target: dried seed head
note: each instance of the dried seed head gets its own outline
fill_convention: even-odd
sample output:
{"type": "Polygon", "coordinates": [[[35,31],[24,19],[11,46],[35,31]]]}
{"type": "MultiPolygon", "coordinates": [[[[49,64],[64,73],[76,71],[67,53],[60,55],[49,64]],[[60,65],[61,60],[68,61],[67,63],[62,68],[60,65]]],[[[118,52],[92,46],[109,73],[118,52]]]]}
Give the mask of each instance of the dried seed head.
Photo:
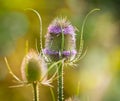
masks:
{"type": "Polygon", "coordinates": [[[53,20],[53,22],[49,25],[46,37],[46,39],[44,53],[50,57],[53,61],[57,61],[58,60],[62,57],[62,58],[66,58],[67,59],[75,56],[76,54],[76,43],[75,45],[76,41],[75,34],[76,28],[72,26],[70,22],[65,19],[59,18],[55,18],[57,19],[53,20]]]}
{"type": "Polygon", "coordinates": [[[22,62],[21,70],[22,74],[22,76],[23,80],[29,82],[40,81],[43,76],[44,76],[47,71],[47,68],[45,63],[43,59],[41,59],[43,58],[39,56],[35,51],[31,50],[24,58],[22,62]]]}

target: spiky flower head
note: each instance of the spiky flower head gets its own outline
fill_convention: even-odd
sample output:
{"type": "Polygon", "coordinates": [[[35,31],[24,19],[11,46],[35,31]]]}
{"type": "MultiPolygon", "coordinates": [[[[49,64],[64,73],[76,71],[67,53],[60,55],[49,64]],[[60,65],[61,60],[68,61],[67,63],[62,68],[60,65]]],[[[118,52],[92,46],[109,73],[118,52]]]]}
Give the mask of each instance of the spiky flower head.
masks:
{"type": "Polygon", "coordinates": [[[59,59],[64,58],[69,59],[75,56],[76,54],[76,43],[75,45],[76,41],[75,34],[76,28],[72,26],[70,22],[65,18],[56,18],[56,19],[52,21],[52,23],[48,26],[48,30],[46,35],[46,39],[44,53],[45,54],[52,60],[54,61],[58,61],[59,59]]]}
{"type": "Polygon", "coordinates": [[[47,70],[46,64],[45,63],[42,57],[38,55],[35,51],[31,50],[24,58],[22,62],[21,70],[22,74],[23,81],[29,82],[40,81],[41,79],[45,74],[47,70]]]}

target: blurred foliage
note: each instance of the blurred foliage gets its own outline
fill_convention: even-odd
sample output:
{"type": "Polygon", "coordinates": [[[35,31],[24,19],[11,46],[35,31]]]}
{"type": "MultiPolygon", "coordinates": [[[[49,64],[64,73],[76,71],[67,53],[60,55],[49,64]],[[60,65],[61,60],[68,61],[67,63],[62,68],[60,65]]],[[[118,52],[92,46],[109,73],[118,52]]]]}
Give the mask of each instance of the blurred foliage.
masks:
{"type": "Polygon", "coordinates": [[[10,50],[14,48],[15,41],[20,37],[24,35],[26,32],[28,28],[28,21],[27,19],[23,14],[15,12],[5,12],[1,14],[0,15],[0,47],[1,45],[0,50],[0,55],[6,55],[10,50]]]}
{"type": "MultiPolygon", "coordinates": [[[[35,49],[35,39],[37,39],[38,45],[39,50],[39,24],[38,19],[36,15],[30,11],[23,11],[27,8],[32,8],[38,11],[42,17],[43,25],[43,46],[44,44],[44,37],[47,31],[47,27],[52,20],[57,16],[66,16],[70,20],[72,24],[78,28],[79,32],[76,33],[77,43],[77,47],[78,47],[82,22],[86,14],[92,9],[97,8],[101,8],[101,11],[93,14],[88,18],[85,28],[84,33],[85,46],[84,49],[88,46],[88,51],[85,57],[78,63],[76,67],[65,67],[64,80],[64,88],[65,98],[73,97],[78,96],[81,101],[120,101],[120,42],[120,9],[119,11],[120,0],[48,0],[11,0],[0,0],[0,101],[32,101],[32,94],[31,87],[13,88],[9,88],[9,86],[17,84],[13,80],[12,76],[8,72],[6,65],[3,59],[4,56],[7,56],[10,65],[13,71],[17,76],[21,78],[21,71],[20,73],[21,62],[25,54],[25,43],[27,39],[29,42],[29,48],[35,49]]],[[[40,101],[53,101],[48,87],[40,86],[40,101]]],[[[56,81],[52,84],[56,87],[53,88],[56,98],[57,98],[57,83],[56,81]]]]}

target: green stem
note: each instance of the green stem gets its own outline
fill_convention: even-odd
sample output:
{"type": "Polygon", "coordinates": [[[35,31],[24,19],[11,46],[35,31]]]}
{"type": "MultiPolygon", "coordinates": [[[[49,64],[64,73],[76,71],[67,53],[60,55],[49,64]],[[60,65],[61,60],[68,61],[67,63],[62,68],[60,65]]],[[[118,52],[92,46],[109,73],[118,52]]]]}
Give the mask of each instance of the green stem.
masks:
{"type": "Polygon", "coordinates": [[[53,87],[50,87],[50,91],[52,96],[52,101],[55,101],[55,97],[54,92],[52,88],[53,87]]]}
{"type": "MultiPolygon", "coordinates": [[[[60,63],[59,63],[58,67],[59,65],[58,70],[58,101],[63,101],[64,97],[63,99],[63,63],[64,62],[60,63]]],[[[60,59],[62,59],[62,53],[64,50],[64,35],[62,25],[60,25],[62,33],[60,34],[62,34],[61,43],[60,55],[60,59]]]]}
{"type": "Polygon", "coordinates": [[[33,93],[34,97],[33,101],[39,101],[39,87],[37,82],[34,82],[33,85],[33,93]]]}
{"type": "Polygon", "coordinates": [[[63,101],[63,64],[61,63],[57,66],[60,66],[58,70],[58,101],[63,101]]]}

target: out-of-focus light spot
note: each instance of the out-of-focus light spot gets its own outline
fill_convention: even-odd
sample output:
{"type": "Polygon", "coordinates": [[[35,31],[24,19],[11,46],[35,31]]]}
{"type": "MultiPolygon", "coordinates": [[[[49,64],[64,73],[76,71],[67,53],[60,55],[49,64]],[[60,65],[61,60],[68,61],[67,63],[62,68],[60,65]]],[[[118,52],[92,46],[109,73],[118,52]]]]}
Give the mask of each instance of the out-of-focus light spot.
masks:
{"type": "Polygon", "coordinates": [[[4,62],[0,62],[0,81],[5,79],[5,78],[7,74],[7,70],[5,66],[6,65],[2,63],[4,62]]]}
{"type": "Polygon", "coordinates": [[[28,20],[26,16],[20,13],[14,12],[7,12],[3,14],[1,14],[0,19],[0,55],[5,55],[9,53],[13,48],[14,50],[14,46],[15,44],[17,39],[22,36],[25,35],[28,29],[28,24],[29,26],[28,20]]]}
{"type": "Polygon", "coordinates": [[[35,6],[35,2],[32,0],[11,0],[13,1],[9,0],[2,0],[1,2],[3,7],[11,9],[9,8],[16,8],[20,9],[18,8],[22,9],[20,8],[24,9],[30,7],[34,7],[35,6]],[[24,2],[24,3],[23,4],[23,2],[24,2]]]}

